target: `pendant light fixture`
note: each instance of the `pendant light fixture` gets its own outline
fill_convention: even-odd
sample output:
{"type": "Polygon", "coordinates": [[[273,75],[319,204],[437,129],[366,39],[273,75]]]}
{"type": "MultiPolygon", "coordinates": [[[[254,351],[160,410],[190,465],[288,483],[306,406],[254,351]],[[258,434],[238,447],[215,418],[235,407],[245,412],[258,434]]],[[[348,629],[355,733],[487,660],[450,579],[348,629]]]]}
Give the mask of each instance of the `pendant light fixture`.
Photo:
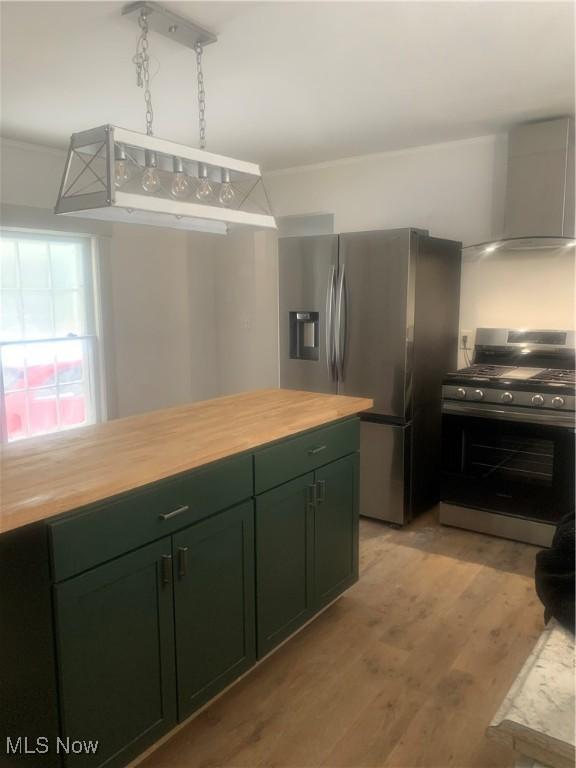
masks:
{"type": "Polygon", "coordinates": [[[134,59],[138,86],[144,89],[146,113],[146,135],[107,124],[72,135],[55,212],[57,214],[225,234],[232,228],[244,226],[265,229],[276,229],[258,165],[206,151],[206,100],[202,64],[203,47],[217,40],[215,36],[187,20],[182,19],[156,3],[144,1],[132,3],[123,9],[123,14],[136,13],[141,31],[134,59]],[[198,93],[199,127],[199,149],[155,137],[153,131],[153,111],[150,83],[149,33],[151,29],[195,50],[198,93]]]}

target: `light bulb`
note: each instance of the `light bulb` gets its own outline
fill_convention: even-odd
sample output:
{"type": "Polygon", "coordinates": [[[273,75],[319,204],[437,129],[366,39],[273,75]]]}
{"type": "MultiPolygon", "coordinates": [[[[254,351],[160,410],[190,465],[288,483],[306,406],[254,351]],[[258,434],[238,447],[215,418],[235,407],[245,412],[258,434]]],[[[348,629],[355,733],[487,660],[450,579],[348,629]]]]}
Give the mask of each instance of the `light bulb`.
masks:
{"type": "Polygon", "coordinates": [[[174,174],[171,186],[170,193],[175,199],[182,199],[187,197],[190,192],[190,183],[183,169],[183,161],[179,158],[175,157],[173,161],[174,174]]]}
{"type": "Polygon", "coordinates": [[[160,186],[160,179],[157,169],[149,167],[144,170],[141,181],[141,185],[144,191],[148,193],[152,193],[156,191],[160,186]]]}
{"type": "Polygon", "coordinates": [[[114,183],[116,188],[119,188],[125,185],[130,179],[131,174],[130,173],[126,158],[126,154],[123,145],[116,145],[114,149],[115,154],[114,177],[114,183]]]}
{"type": "Polygon", "coordinates": [[[155,152],[146,150],[145,155],[145,162],[146,166],[141,178],[141,185],[143,190],[148,193],[154,193],[160,188],[161,182],[157,167],[157,160],[155,152]]]}
{"type": "Polygon", "coordinates": [[[230,178],[230,171],[227,169],[222,169],[222,182],[219,195],[219,202],[224,205],[230,205],[233,201],[235,197],[235,192],[232,186],[230,178]]]}
{"type": "Polygon", "coordinates": [[[127,166],[126,161],[122,160],[115,160],[115,166],[114,181],[116,188],[120,188],[129,181],[130,175],[127,166]]]}
{"type": "Polygon", "coordinates": [[[206,165],[203,163],[199,163],[198,168],[198,175],[200,182],[195,193],[197,200],[205,201],[212,197],[213,193],[213,189],[208,179],[208,173],[206,165]]]}
{"type": "Polygon", "coordinates": [[[183,173],[177,173],[174,177],[171,187],[171,195],[175,198],[182,199],[187,197],[190,191],[190,184],[185,174],[183,173]]]}
{"type": "Polygon", "coordinates": [[[200,182],[196,191],[196,197],[200,200],[207,200],[212,196],[213,192],[212,186],[208,180],[205,179],[200,182]]]}
{"type": "Polygon", "coordinates": [[[219,201],[224,205],[230,205],[235,197],[235,193],[230,183],[224,183],[221,188],[219,196],[219,201]]]}

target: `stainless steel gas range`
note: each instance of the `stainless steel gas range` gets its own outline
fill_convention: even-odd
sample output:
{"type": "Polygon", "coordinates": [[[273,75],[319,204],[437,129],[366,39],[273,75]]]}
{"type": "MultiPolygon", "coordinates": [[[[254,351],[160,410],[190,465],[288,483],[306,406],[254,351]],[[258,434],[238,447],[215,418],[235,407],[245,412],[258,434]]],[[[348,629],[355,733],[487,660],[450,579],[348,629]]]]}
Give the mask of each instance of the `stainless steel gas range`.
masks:
{"type": "Polygon", "coordinates": [[[493,329],[477,329],[472,366],[445,376],[442,391],[442,484],[440,518],[442,523],[545,546],[550,544],[557,520],[574,505],[575,423],[575,340],[573,331],[493,329]]]}

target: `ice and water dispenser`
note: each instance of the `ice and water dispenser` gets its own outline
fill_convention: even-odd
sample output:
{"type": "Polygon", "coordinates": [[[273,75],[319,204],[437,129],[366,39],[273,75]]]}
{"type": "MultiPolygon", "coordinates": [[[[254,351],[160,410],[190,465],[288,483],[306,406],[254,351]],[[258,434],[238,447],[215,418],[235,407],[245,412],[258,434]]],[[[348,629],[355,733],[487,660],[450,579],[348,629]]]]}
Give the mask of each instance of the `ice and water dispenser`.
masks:
{"type": "Polygon", "coordinates": [[[294,359],[309,360],[319,360],[319,312],[289,311],[289,318],[290,348],[290,358],[294,359]]]}

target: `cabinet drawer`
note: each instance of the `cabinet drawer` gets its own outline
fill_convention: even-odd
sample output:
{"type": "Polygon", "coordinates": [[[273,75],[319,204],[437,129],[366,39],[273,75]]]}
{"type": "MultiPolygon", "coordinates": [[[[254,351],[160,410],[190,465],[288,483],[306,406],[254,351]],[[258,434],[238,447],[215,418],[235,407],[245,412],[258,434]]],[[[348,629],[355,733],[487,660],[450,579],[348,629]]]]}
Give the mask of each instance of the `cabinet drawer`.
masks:
{"type": "Polygon", "coordinates": [[[354,418],[330,426],[308,432],[300,436],[285,440],[255,453],[255,492],[258,494],[289,480],[355,451],[359,450],[359,418],[354,418]]]}
{"type": "Polygon", "coordinates": [[[110,500],[87,507],[48,524],[54,580],[60,581],[171,533],[252,496],[253,492],[252,455],[245,455],[220,462],[174,478],[170,478],[110,500]]]}

